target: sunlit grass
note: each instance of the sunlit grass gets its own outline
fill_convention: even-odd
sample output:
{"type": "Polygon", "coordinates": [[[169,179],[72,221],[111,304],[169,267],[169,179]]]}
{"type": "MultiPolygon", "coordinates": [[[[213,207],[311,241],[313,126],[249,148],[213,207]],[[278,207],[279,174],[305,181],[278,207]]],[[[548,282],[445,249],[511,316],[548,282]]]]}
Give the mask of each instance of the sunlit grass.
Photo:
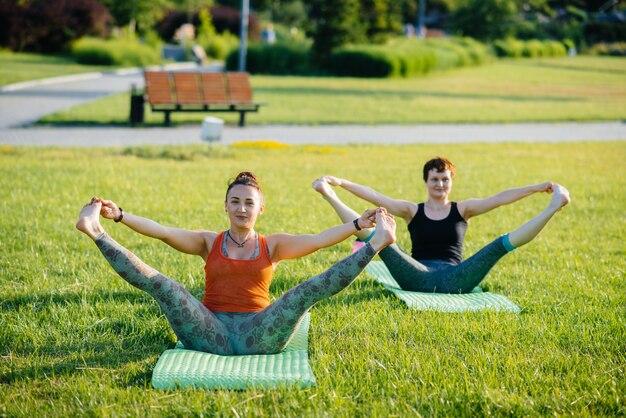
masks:
{"type": "Polygon", "coordinates": [[[77,64],[71,57],[23,53],[15,53],[4,50],[0,50],[0,86],[20,82],[79,73],[94,71],[110,70],[115,67],[107,66],[97,66],[77,64]]]}
{"type": "MultiPolygon", "coordinates": [[[[267,104],[257,113],[248,113],[247,122],[251,124],[390,124],[478,122],[483,123],[545,121],[582,121],[626,119],[626,59],[606,57],[581,57],[505,60],[489,65],[460,69],[413,79],[374,79],[254,76],[252,80],[256,100],[267,104]]],[[[99,123],[128,124],[130,94],[120,94],[45,117],[41,122],[62,124],[99,123]]],[[[173,123],[200,123],[206,114],[200,112],[172,113],[173,123]]],[[[146,123],[151,124],[163,124],[163,113],[151,113],[146,105],[146,123]]],[[[214,113],[231,124],[237,124],[238,113],[214,113]]]]}
{"type": "MultiPolygon", "coordinates": [[[[578,415],[624,416],[626,316],[624,223],[626,202],[625,142],[602,143],[373,146],[335,146],[321,150],[295,146],[282,149],[193,146],[115,150],[0,147],[0,416],[233,416],[387,416],[578,415]],[[308,354],[318,384],[311,389],[287,388],[272,390],[222,391],[191,390],[163,392],[150,389],[151,372],[160,353],[176,341],[156,303],[117,277],[90,241],[74,229],[77,212],[94,194],[113,199],[128,211],[171,225],[220,231],[227,227],[223,201],[226,181],[240,170],[252,170],[261,178],[266,192],[266,210],[257,224],[259,232],[313,233],[338,223],[335,213],[310,187],[310,181],[322,174],[345,176],[402,199],[420,200],[425,197],[419,171],[425,159],[443,154],[458,164],[453,199],[488,195],[510,187],[552,180],[567,185],[574,202],[558,214],[538,239],[501,260],[483,283],[488,290],[506,295],[524,309],[520,315],[492,312],[457,314],[412,311],[364,274],[347,290],[313,308],[308,354]]],[[[139,236],[123,226],[106,221],[105,226],[114,237],[155,268],[180,281],[199,297],[203,291],[202,260],[175,252],[162,243],[139,236]]],[[[472,220],[464,250],[468,256],[499,235],[521,224],[546,206],[549,196],[537,195],[472,220]]],[[[271,288],[273,298],[350,253],[349,241],[307,257],[281,264],[271,288]]],[[[359,212],[369,206],[340,191],[342,197],[359,212]]],[[[408,248],[408,232],[400,221],[399,243],[408,248]]]]}

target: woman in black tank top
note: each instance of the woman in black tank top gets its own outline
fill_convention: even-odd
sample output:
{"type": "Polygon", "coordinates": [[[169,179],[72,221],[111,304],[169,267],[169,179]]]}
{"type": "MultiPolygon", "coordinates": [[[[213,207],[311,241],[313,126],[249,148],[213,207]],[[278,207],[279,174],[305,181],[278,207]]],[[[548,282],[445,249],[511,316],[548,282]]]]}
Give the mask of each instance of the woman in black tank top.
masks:
{"type": "MultiPolygon", "coordinates": [[[[331,176],[322,177],[313,182],[313,187],[335,210],[342,220],[353,219],[356,213],[341,201],[331,186],[338,186],[375,205],[384,207],[392,214],[403,219],[407,222],[412,244],[411,257],[394,244],[378,254],[403,290],[444,293],[470,293],[481,281],[502,256],[534,239],[557,211],[569,203],[570,199],[567,189],[550,181],[538,184],[506,190],[489,197],[454,202],[448,199],[452,188],[455,167],[448,159],[437,157],[428,161],[423,168],[423,176],[429,199],[419,204],[386,196],[368,187],[343,179],[331,176]],[[462,246],[469,219],[490,211],[500,206],[509,204],[538,192],[552,193],[552,197],[547,207],[540,213],[510,233],[502,235],[467,259],[463,259],[462,246]]],[[[372,231],[363,230],[356,235],[365,242],[372,231]]]]}

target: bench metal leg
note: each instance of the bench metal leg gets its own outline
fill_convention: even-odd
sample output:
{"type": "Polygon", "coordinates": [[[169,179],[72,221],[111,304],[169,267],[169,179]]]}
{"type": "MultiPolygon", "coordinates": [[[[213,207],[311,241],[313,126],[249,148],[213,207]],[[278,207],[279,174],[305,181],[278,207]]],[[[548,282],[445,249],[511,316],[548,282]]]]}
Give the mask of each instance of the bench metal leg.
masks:
{"type": "Polygon", "coordinates": [[[171,124],[170,111],[165,111],[164,114],[165,114],[164,119],[164,125],[166,126],[170,126],[171,124]]]}
{"type": "Polygon", "coordinates": [[[245,125],[245,111],[240,111],[240,115],[239,124],[240,127],[244,127],[245,125]]]}

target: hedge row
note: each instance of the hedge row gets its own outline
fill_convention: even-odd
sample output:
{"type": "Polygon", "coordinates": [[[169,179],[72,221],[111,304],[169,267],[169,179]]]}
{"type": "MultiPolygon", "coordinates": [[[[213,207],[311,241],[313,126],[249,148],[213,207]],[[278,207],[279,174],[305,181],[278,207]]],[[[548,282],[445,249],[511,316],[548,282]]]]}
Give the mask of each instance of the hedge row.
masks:
{"type": "Polygon", "coordinates": [[[83,38],[72,44],[72,54],[79,63],[97,65],[138,66],[145,66],[161,63],[160,51],[154,48],[134,40],[122,39],[106,40],[95,38],[83,38]]]}
{"type": "Polygon", "coordinates": [[[515,58],[524,57],[534,58],[541,57],[545,57],[562,56],[567,54],[567,50],[564,44],[558,41],[548,40],[543,41],[539,40],[529,40],[525,41],[509,38],[510,39],[499,40],[495,41],[493,45],[496,53],[499,57],[511,57],[515,58]]]}
{"type": "Polygon", "coordinates": [[[618,56],[622,57],[626,56],[626,42],[616,42],[614,43],[601,43],[597,44],[590,48],[587,52],[593,55],[599,55],[618,56]]]}
{"type": "MultiPolygon", "coordinates": [[[[279,43],[271,45],[253,44],[248,48],[246,66],[250,73],[304,75],[326,73],[339,76],[384,78],[391,77],[415,77],[434,71],[469,66],[479,65],[494,59],[494,54],[501,57],[528,57],[533,58],[567,55],[567,48],[562,42],[552,41],[507,39],[495,41],[492,47],[470,38],[453,37],[422,40],[410,39],[397,39],[384,45],[365,45],[361,44],[342,47],[332,53],[325,68],[317,68],[311,57],[311,50],[309,44],[299,43],[279,43]]],[[[238,51],[232,51],[226,62],[227,69],[232,70],[238,68],[238,51]]]]}
{"type": "MultiPolygon", "coordinates": [[[[246,68],[250,73],[307,75],[325,73],[342,76],[367,77],[412,77],[427,73],[436,69],[443,69],[480,64],[492,58],[489,48],[480,42],[466,38],[443,38],[424,41],[401,39],[385,45],[354,45],[343,47],[332,54],[326,68],[318,68],[311,58],[310,45],[305,43],[278,43],[270,45],[254,44],[249,46],[246,59],[246,68]]],[[[238,67],[238,51],[232,51],[226,61],[226,69],[233,70],[238,67]]]]}
{"type": "Polygon", "coordinates": [[[341,48],[332,54],[330,60],[330,69],[333,74],[343,76],[366,77],[413,77],[425,74],[432,71],[466,66],[479,65],[493,58],[489,49],[485,44],[468,38],[442,38],[423,41],[415,40],[400,40],[384,45],[354,45],[341,48]]]}

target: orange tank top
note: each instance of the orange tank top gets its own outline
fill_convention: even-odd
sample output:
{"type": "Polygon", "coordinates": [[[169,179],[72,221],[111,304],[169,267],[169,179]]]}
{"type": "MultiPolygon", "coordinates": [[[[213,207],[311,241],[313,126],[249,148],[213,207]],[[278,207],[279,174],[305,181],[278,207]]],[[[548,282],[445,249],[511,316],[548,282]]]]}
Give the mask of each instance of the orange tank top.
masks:
{"type": "Polygon", "coordinates": [[[274,274],[272,263],[268,253],[265,238],[259,234],[259,254],[256,258],[248,260],[239,260],[226,257],[222,252],[222,243],[226,232],[221,232],[215,240],[206,262],[205,269],[205,291],[203,303],[208,309],[214,312],[255,312],[261,310],[270,304],[269,297],[269,287],[274,274]]]}

